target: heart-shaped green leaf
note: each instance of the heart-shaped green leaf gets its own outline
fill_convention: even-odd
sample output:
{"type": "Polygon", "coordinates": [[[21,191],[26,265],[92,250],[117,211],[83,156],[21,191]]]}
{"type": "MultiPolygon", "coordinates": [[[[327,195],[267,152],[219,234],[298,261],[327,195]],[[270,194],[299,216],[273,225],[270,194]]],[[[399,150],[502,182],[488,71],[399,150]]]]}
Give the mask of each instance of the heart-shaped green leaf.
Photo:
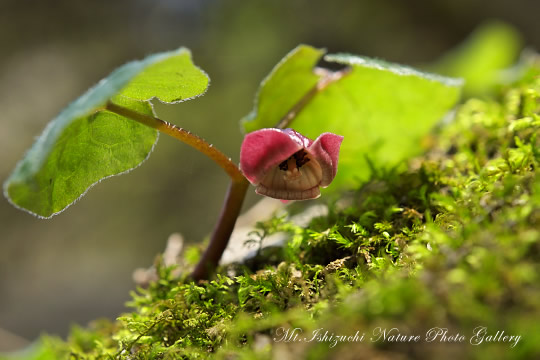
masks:
{"type": "Polygon", "coordinates": [[[67,107],[48,125],[4,184],[4,193],[13,204],[40,217],[50,217],[62,211],[85,193],[87,189],[104,178],[129,171],[144,161],[152,150],[157,138],[157,131],[116,114],[104,110],[105,104],[109,101],[145,115],[153,116],[152,106],[147,100],[155,97],[164,102],[174,102],[186,100],[203,94],[208,85],[208,76],[192,63],[190,52],[182,48],[177,50],[152,55],[140,61],[134,61],[121,66],[67,107]]]}
{"type": "MultiPolygon", "coordinates": [[[[369,160],[378,166],[393,166],[421,151],[421,140],[429,131],[456,103],[459,98],[462,81],[422,72],[412,68],[369,58],[343,54],[325,55],[325,61],[346,65],[352,68],[350,72],[318,93],[304,107],[289,126],[313,139],[325,131],[344,136],[340,156],[338,173],[330,189],[336,189],[352,185],[359,179],[366,179],[370,173],[369,160]]],[[[299,64],[315,64],[318,60],[315,50],[310,51],[305,46],[301,46],[279,64],[262,84],[255,110],[244,120],[244,127],[247,132],[266,127],[273,127],[309,89],[309,84],[316,83],[312,67],[306,66],[300,67],[299,64]],[[301,68],[301,74],[296,74],[297,78],[301,78],[303,86],[297,90],[295,83],[281,81],[273,75],[291,68],[301,68]],[[290,102],[279,101],[279,96],[291,95],[290,102]],[[266,104],[273,104],[269,116],[266,104]]]]}

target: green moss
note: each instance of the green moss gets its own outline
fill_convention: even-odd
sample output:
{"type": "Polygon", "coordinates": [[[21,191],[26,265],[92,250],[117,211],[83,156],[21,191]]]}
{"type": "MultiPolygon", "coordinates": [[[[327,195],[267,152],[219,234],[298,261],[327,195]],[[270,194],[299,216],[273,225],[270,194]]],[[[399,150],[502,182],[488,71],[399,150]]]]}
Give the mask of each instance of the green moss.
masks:
{"type": "MultiPolygon", "coordinates": [[[[540,356],[540,210],[540,77],[538,64],[527,69],[520,81],[506,89],[495,99],[468,98],[457,110],[455,121],[442,127],[430,142],[436,144],[421,157],[411,160],[407,169],[375,170],[370,181],[330,202],[328,214],[313,219],[307,228],[294,225],[287,216],[275,217],[259,224],[252,238],[259,243],[275,232],[287,232],[289,240],[282,249],[262,249],[249,263],[222,267],[213,280],[196,284],[174,278],[172,268],[166,268],[156,261],[159,280],[133,294],[132,311],[113,321],[101,320],[83,328],[74,328],[66,341],[44,336],[30,359],[171,359],[176,358],[271,359],[286,353],[295,354],[295,358],[355,358],[361,353],[365,357],[394,358],[499,358],[528,359],[540,356]],[[303,336],[310,340],[317,329],[343,335],[365,334],[365,341],[274,341],[293,328],[301,328],[303,336]],[[484,325],[490,334],[500,331],[521,337],[516,347],[502,341],[470,345],[473,330],[484,325]],[[373,332],[378,328],[396,328],[406,335],[422,335],[419,342],[372,342],[373,332]],[[463,334],[466,341],[459,343],[425,341],[426,332],[433,327],[448,328],[448,334],[463,334]]],[[[197,249],[187,251],[188,264],[193,264],[197,249]]]]}

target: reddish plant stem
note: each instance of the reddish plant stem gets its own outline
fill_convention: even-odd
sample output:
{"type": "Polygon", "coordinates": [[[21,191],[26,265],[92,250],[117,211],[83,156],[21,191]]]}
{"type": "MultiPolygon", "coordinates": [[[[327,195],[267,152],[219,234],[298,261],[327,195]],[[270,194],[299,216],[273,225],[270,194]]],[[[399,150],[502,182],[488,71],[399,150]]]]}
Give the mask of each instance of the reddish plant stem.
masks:
{"type": "Polygon", "coordinates": [[[224,154],[203,139],[182,128],[155,117],[143,114],[121,106],[110,101],[106,104],[105,109],[117,114],[128,118],[160,131],[194,148],[209,157],[229,175],[233,181],[240,182],[245,179],[242,173],[236,165],[224,154]]]}
{"type": "Polygon", "coordinates": [[[226,247],[227,246],[235,224],[239,214],[249,185],[248,181],[244,178],[242,182],[231,181],[225,199],[220,215],[212,234],[209,244],[191,275],[194,280],[207,279],[217,266],[226,247]]]}
{"type": "Polygon", "coordinates": [[[351,73],[352,68],[348,67],[338,71],[332,71],[321,68],[316,68],[314,72],[318,72],[322,76],[316,84],[307,92],[304,95],[287,113],[286,115],[282,117],[275,127],[281,129],[287,128],[291,122],[295,119],[304,107],[311,102],[313,98],[327,88],[331,84],[341,79],[351,73]]]}

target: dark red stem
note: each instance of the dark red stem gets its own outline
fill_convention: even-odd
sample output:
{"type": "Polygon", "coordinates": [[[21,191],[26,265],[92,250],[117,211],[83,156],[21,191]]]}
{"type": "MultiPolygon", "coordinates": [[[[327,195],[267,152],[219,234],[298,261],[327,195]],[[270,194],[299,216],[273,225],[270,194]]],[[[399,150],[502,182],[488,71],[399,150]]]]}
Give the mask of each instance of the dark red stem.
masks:
{"type": "Polygon", "coordinates": [[[194,280],[207,279],[217,265],[227,245],[235,224],[237,218],[240,212],[247,189],[249,185],[248,181],[244,177],[244,180],[239,182],[231,181],[225,199],[218,221],[213,231],[209,244],[191,275],[194,280]]]}

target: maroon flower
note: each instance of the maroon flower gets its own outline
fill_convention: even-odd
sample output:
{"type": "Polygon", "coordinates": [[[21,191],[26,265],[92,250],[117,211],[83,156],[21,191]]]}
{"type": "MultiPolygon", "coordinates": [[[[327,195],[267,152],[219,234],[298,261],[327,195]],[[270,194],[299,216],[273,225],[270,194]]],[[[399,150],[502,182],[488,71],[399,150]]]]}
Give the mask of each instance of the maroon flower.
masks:
{"type": "Polygon", "coordinates": [[[285,130],[269,128],[255,131],[246,135],[241,147],[240,158],[240,168],[248,180],[257,187],[256,192],[261,195],[284,200],[305,200],[320,197],[319,187],[327,187],[335,177],[337,170],[339,151],[343,136],[336,135],[331,133],[323,133],[314,141],[304,136],[292,129],[285,130]]]}

